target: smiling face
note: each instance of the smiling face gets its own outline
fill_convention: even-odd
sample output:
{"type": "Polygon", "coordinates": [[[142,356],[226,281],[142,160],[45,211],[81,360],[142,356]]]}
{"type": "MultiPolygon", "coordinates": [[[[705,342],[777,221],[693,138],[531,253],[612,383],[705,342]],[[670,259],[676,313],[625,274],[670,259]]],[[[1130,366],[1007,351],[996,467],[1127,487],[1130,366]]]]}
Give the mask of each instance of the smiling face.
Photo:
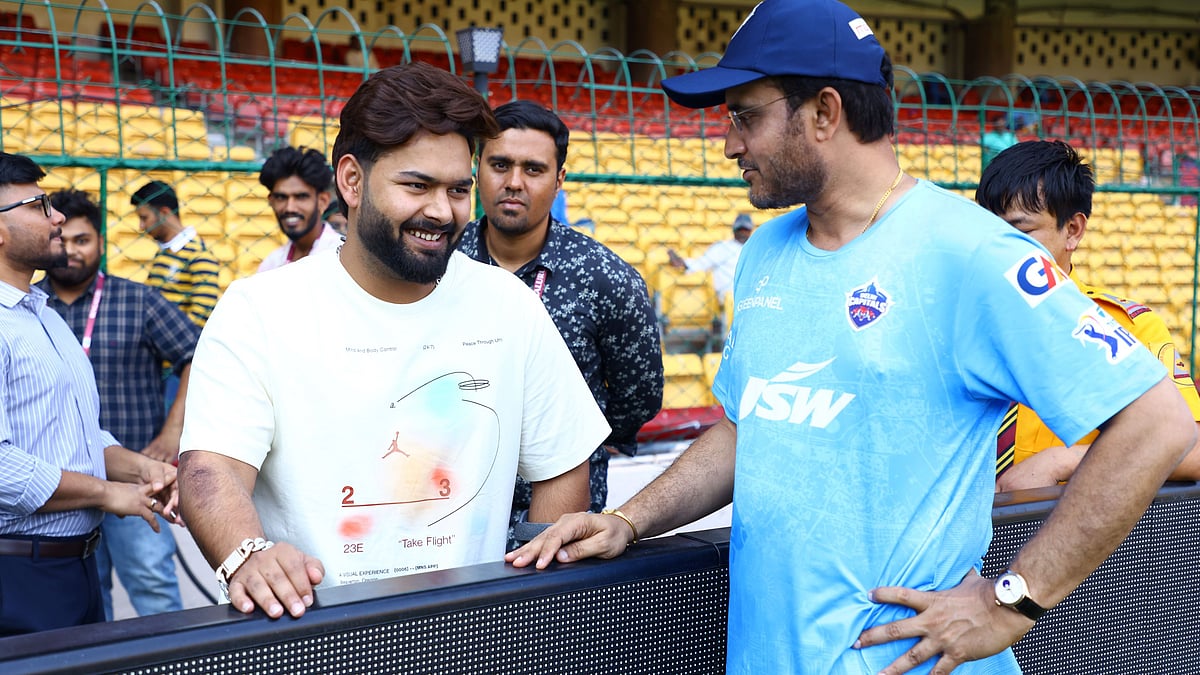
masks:
{"type": "Polygon", "coordinates": [[[547,225],[553,203],[565,176],[565,169],[557,169],[557,150],[554,139],[550,134],[539,130],[513,128],[486,142],[481,151],[479,174],[480,197],[490,226],[506,235],[516,236],[547,225]]]}
{"type": "Polygon", "coordinates": [[[47,270],[47,274],[54,283],[67,287],[72,287],[89,283],[98,271],[100,262],[100,239],[96,230],[85,217],[77,216],[66,221],[62,227],[62,236],[67,258],[67,266],[47,270]]]}
{"type": "Polygon", "coordinates": [[[320,234],[317,228],[321,220],[321,215],[329,205],[330,197],[328,192],[319,192],[298,176],[289,176],[276,182],[268,197],[268,201],[277,218],[282,232],[292,241],[304,241],[310,243],[320,234]]]}
{"type": "Polygon", "coordinates": [[[729,90],[726,94],[728,109],[739,114],[739,129],[730,124],[726,137],[725,156],[736,160],[745,180],[750,184],[748,198],[757,209],[784,208],[812,201],[824,190],[829,173],[808,137],[805,120],[811,105],[810,101],[791,113],[787,101],[780,98],[782,92],[764,79],[729,90]]]}
{"type": "Polygon", "coordinates": [[[456,134],[440,135],[420,133],[408,143],[384,153],[365,172],[350,155],[339,161],[339,189],[347,196],[352,236],[357,235],[364,250],[384,267],[396,280],[418,284],[431,284],[443,275],[461,232],[470,217],[472,176],[470,148],[465,138],[456,134]]]}

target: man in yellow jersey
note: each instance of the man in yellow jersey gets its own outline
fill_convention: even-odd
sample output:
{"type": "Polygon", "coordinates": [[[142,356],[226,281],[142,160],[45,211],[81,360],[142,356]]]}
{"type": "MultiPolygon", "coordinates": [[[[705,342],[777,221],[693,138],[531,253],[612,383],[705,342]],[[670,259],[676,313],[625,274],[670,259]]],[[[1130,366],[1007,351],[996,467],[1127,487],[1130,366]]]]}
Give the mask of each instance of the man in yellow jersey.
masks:
{"type": "MultiPolygon", "coordinates": [[[[1095,182],[1092,168],[1082,161],[1074,149],[1060,141],[1026,141],[1010,147],[996,156],[983,172],[975,200],[1042,244],[1082,291],[1157,356],[1170,373],[1196,419],[1200,424],[1200,396],[1163,320],[1147,307],[1085,283],[1073,268],[1070,258],[1084,236],[1091,210],[1095,182]]],[[[1002,441],[998,450],[997,491],[1049,486],[1070,478],[1097,433],[1093,431],[1075,445],[1067,446],[1051,432],[1033,410],[1018,405],[1016,413],[1016,433],[1010,447],[1002,441]]],[[[1194,448],[1169,477],[1174,480],[1200,480],[1200,451],[1194,448]]]]}
{"type": "Polygon", "coordinates": [[[152,262],[147,284],[158,288],[167,299],[179,306],[195,324],[203,327],[216,303],[219,292],[218,281],[218,268],[214,255],[207,247],[194,228],[183,226],[180,220],[178,199],[173,189],[163,181],[151,181],[139,189],[130,200],[136,208],[141,228],[158,242],[160,250],[152,262]]]}

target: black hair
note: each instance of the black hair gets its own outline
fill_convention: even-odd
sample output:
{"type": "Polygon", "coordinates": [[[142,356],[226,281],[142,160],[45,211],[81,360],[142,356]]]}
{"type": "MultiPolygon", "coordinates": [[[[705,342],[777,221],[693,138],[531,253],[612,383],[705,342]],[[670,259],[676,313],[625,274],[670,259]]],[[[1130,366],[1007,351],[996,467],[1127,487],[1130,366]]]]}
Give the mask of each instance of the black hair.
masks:
{"type": "MultiPolygon", "coordinates": [[[[497,136],[498,130],[494,117],[484,98],[459,77],[426,63],[414,62],[377,70],[357,89],[344,106],[340,118],[340,129],[333,146],[332,161],[335,168],[342,156],[351,155],[367,170],[386,151],[406,144],[419,132],[424,131],[435,135],[458,134],[465,138],[473,153],[477,139],[497,136]]],[[[344,199],[338,194],[345,215],[347,211],[344,199]]]]}
{"type": "Polygon", "coordinates": [[[1095,182],[1093,170],[1072,147],[1061,141],[1032,140],[1019,143],[1006,149],[995,156],[983,171],[975,197],[978,203],[994,213],[1002,214],[1015,207],[1030,213],[1047,211],[1056,218],[1057,227],[1061,230],[1076,212],[1090,218],[1095,182]]]}
{"type": "Polygon", "coordinates": [[[178,213],[179,209],[178,199],[173,189],[164,182],[155,180],[148,183],[136,191],[131,198],[131,203],[136,207],[147,205],[156,208],[166,207],[173,213],[178,213]]]}
{"type": "Polygon", "coordinates": [[[861,142],[870,143],[892,135],[895,129],[894,108],[891,91],[894,83],[892,62],[885,52],[880,65],[880,72],[886,82],[886,87],[858,81],[834,78],[820,78],[804,76],[780,76],[771,78],[779,89],[788,96],[788,107],[792,113],[806,102],[812,99],[825,87],[831,87],[837,91],[842,100],[842,105],[848,126],[861,142]]]}
{"type": "Polygon", "coordinates": [[[50,200],[53,207],[64,215],[67,220],[77,217],[84,217],[99,234],[102,215],[98,206],[87,193],[73,189],[67,189],[51,194],[50,200]]]}
{"type": "Polygon", "coordinates": [[[260,171],[259,182],[270,191],[279,181],[293,176],[297,177],[319,194],[328,190],[332,182],[333,173],[323,154],[317,150],[303,147],[297,148],[286,146],[274,152],[264,163],[260,171]]]}
{"type": "Polygon", "coordinates": [[[493,111],[501,132],[511,129],[528,129],[545,132],[554,140],[557,159],[557,170],[561,170],[565,164],[569,142],[569,129],[555,113],[538,103],[528,100],[515,100],[498,107],[493,111]]]}
{"type": "Polygon", "coordinates": [[[45,177],[46,173],[32,160],[26,156],[0,152],[0,188],[15,185],[22,185],[35,184],[45,177]]]}

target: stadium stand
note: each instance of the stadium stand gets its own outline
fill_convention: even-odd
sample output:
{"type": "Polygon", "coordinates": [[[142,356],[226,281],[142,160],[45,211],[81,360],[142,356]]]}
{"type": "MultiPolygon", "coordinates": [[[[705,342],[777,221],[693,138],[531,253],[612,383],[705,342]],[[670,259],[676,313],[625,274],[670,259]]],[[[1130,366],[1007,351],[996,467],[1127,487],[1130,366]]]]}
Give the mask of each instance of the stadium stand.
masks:
{"type": "MultiPolygon", "coordinates": [[[[74,185],[105,194],[109,267],[137,276],[150,251],[128,203],[129,185],[143,182],[154,172],[183,189],[183,219],[203,232],[226,264],[221,283],[252,273],[263,253],[278,244],[279,233],[254,181],[259,160],[284,143],[328,150],[337,134],[340,108],[371,68],[345,64],[348,51],[364,49],[382,66],[420,59],[456,72],[460,67],[447,32],[452,25],[493,20],[465,6],[452,21],[421,0],[411,6],[417,28],[409,33],[354,11],[354,3],[260,29],[269,54],[257,57],[233,49],[233,24],[198,6],[172,16],[149,4],[131,10],[0,2],[0,118],[4,150],[32,154],[53,171],[48,187],[74,185]]],[[[1038,75],[954,80],[932,71],[950,67],[945,49],[927,51],[914,45],[944,45],[949,23],[874,17],[877,32],[896,60],[897,150],[905,170],[970,196],[981,169],[980,137],[986,121],[1000,115],[1021,121],[1021,137],[1061,137],[1079,147],[1095,166],[1100,182],[1092,228],[1080,263],[1091,279],[1154,304],[1176,333],[1194,338],[1196,202],[1200,148],[1200,90],[1182,85],[1104,81],[1082,57],[1062,62],[1090,78],[1038,75]]],[[[724,114],[715,109],[692,111],[668,105],[657,83],[664,76],[710,64],[723,44],[705,22],[736,24],[746,10],[692,8],[682,17],[684,50],[660,58],[643,52],[626,56],[603,44],[605,32],[572,25],[568,38],[547,46],[528,25],[525,40],[512,37],[490,82],[493,103],[530,97],[556,109],[573,130],[568,165],[569,214],[595,222],[594,234],[641,271],[657,301],[665,334],[686,333],[689,340],[667,340],[668,348],[706,351],[719,343],[730,316],[697,280],[663,273],[666,247],[690,256],[725,237],[730,214],[747,208],[737,166],[723,157],[724,114]]],[[[1180,31],[1139,32],[1109,29],[1095,33],[1101,48],[1140,49],[1169,75],[1182,69],[1180,31]]],[[[1031,25],[1019,27],[1017,64],[1046,65],[1034,45],[1071,38],[1063,31],[1031,25]]],[[[605,21],[593,4],[570,0],[576,14],[594,26],[605,21]]]]}
{"type": "MultiPolygon", "coordinates": [[[[5,151],[30,154],[49,171],[46,190],[77,187],[102,197],[108,271],[142,281],[158,245],[140,231],[129,195],[148,180],[161,179],[177,187],[184,222],[201,232],[221,264],[221,287],[253,273],[265,254],[283,242],[256,175],[264,155],[283,143],[329,151],[337,135],[341,108],[371,69],[347,64],[347,53],[363,47],[382,67],[417,59],[460,73],[451,28],[506,22],[507,42],[489,90],[493,104],[532,98],[556,110],[572,130],[567,179],[570,215],[595,223],[584,231],[607,244],[642,273],[653,296],[666,340],[664,409],[642,441],[684,440],[723,416],[710,394],[733,304],[718,305],[705,275],[682,275],[665,265],[667,246],[689,257],[727,236],[731,214],[749,209],[739,171],[722,153],[727,120],[720,109],[689,111],[668,104],[657,83],[662,77],[715,63],[730,28],[739,24],[750,7],[683,1],[678,50],[664,55],[622,54],[608,45],[607,4],[583,0],[532,0],[539,11],[492,10],[512,1],[423,0],[372,12],[359,0],[328,8],[311,0],[287,0],[278,26],[218,17],[208,3],[194,3],[180,14],[165,14],[156,3],[125,2],[62,4],[0,0],[0,143],[5,151]],[[256,56],[234,44],[238,33],[257,33],[266,50],[256,56]]],[[[896,63],[897,151],[905,171],[971,197],[980,174],[982,130],[996,115],[1022,121],[1019,137],[1067,139],[1095,165],[1100,183],[1088,236],[1076,261],[1089,280],[1148,303],[1162,315],[1196,373],[1195,355],[1200,179],[1200,75],[1195,54],[1196,26],[1183,19],[1164,27],[1063,25],[1060,19],[1023,21],[1015,28],[1015,75],[959,79],[941,74],[963,71],[949,56],[962,51],[954,36],[963,26],[952,19],[895,16],[867,16],[896,63]]],[[[1033,634],[1021,658],[1060,664],[1037,672],[1079,672],[1097,664],[1062,646],[1087,632],[1096,604],[1078,600],[1080,608],[1060,640],[1033,634]]],[[[1163,509],[1194,510],[1200,498],[1193,490],[1180,500],[1168,489],[1163,509]]],[[[1145,651],[1113,648],[1113,672],[1132,672],[1120,658],[1145,651]]],[[[189,627],[185,616],[167,624],[142,623],[148,633],[189,627]]],[[[94,639],[99,647],[129,636],[118,626],[94,639]]],[[[1114,633],[1104,620],[1091,644],[1110,642],[1114,633]]],[[[1116,632],[1119,639],[1145,629],[1161,645],[1161,634],[1144,625],[1116,632]]],[[[67,672],[98,671],[46,655],[67,672]]],[[[229,617],[212,615],[198,622],[220,631],[229,617]]],[[[1141,580],[1146,569],[1139,563],[1117,569],[1141,580]]],[[[996,525],[1022,533],[1013,512],[996,525]]],[[[1134,542],[1161,557],[1153,535],[1134,542]]],[[[229,633],[218,633],[206,649],[225,648],[229,633]]],[[[1146,523],[1168,522],[1189,533],[1187,517],[1146,523]]],[[[1195,628],[1195,621],[1179,614],[1175,623],[1195,628]]],[[[1101,589],[1119,587],[1102,576],[1101,589]]]]}

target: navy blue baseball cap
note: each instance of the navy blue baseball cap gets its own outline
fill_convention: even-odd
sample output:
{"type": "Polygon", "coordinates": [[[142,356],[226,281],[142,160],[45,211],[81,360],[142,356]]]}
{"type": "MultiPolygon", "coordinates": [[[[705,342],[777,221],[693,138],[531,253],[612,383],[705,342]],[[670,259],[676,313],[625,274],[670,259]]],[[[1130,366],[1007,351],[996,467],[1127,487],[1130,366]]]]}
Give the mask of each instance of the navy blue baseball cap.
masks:
{"type": "Polygon", "coordinates": [[[779,76],[826,77],[889,86],[881,70],[886,54],[870,27],[855,11],[837,0],[765,0],[758,4],[731,38],[726,52],[715,67],[665,79],[661,85],[673,101],[688,108],[704,108],[724,103],[726,90],[766,77],[779,76]]]}

